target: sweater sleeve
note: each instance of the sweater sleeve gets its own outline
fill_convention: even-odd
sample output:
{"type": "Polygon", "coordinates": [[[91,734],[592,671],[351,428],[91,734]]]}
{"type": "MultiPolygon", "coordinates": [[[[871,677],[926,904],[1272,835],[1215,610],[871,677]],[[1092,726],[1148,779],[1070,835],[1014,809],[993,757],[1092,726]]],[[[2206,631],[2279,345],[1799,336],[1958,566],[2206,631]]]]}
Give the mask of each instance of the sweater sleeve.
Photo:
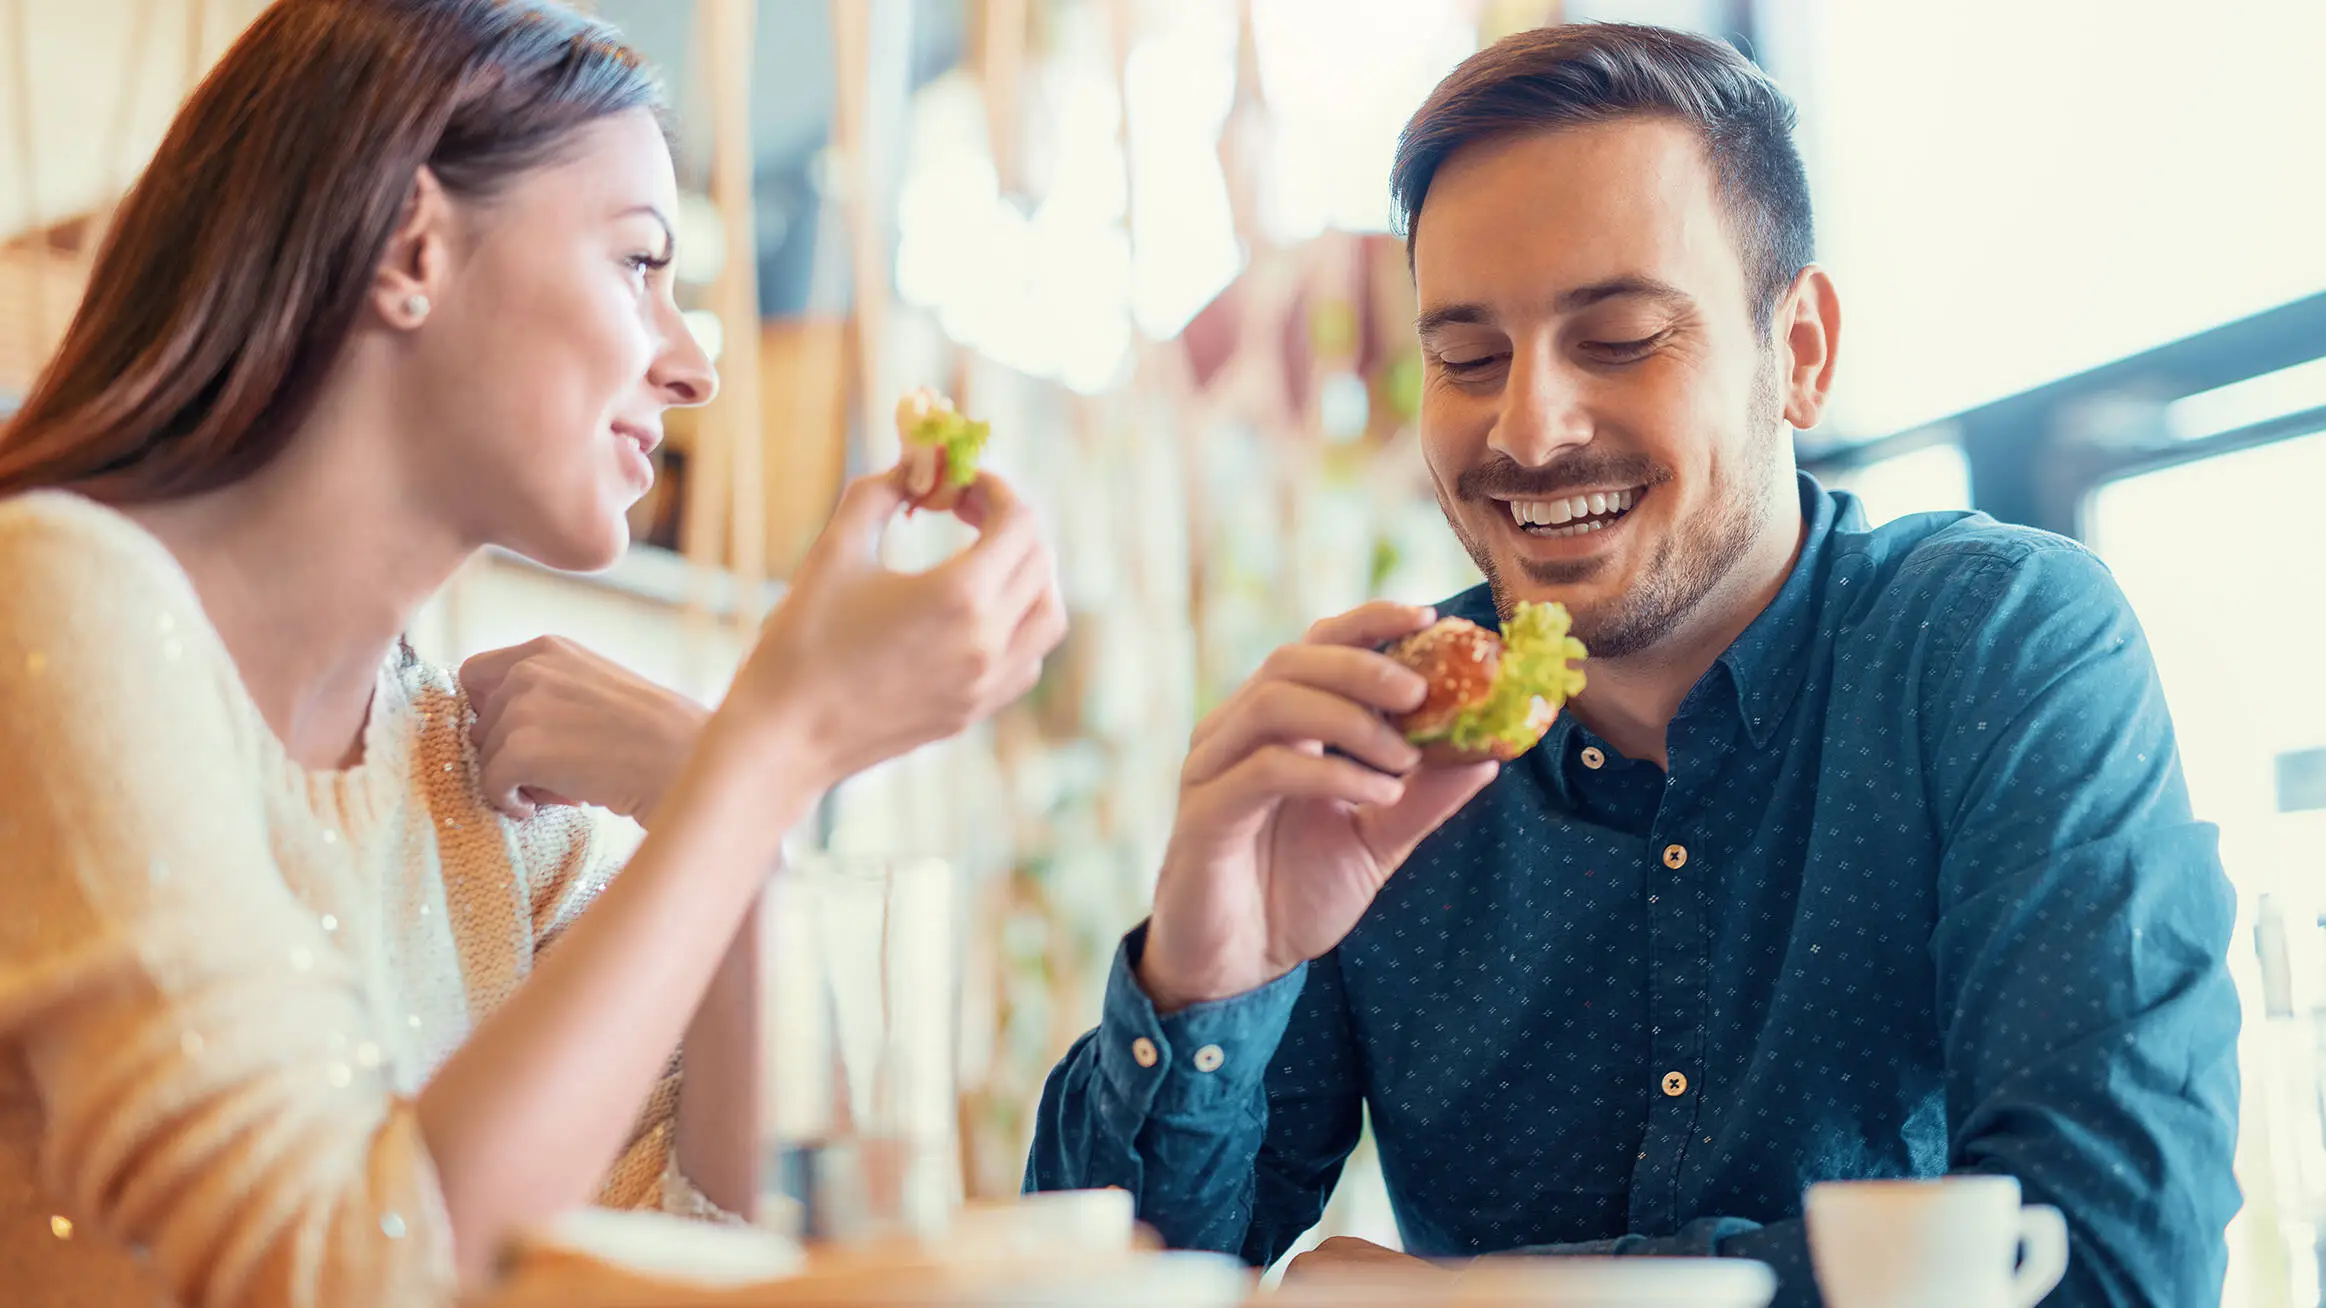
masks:
{"type": "Polygon", "coordinates": [[[256,737],[232,667],[184,577],[157,542],[103,510],[50,493],[0,503],[0,944],[0,1042],[20,1048],[40,1101],[43,1184],[77,1222],[150,1254],[152,1270],[188,1308],[297,1308],[447,1301],[456,1288],[450,1225],[412,1103],[392,1093],[375,1018],[356,973],[284,882],[267,830],[256,737]]]}

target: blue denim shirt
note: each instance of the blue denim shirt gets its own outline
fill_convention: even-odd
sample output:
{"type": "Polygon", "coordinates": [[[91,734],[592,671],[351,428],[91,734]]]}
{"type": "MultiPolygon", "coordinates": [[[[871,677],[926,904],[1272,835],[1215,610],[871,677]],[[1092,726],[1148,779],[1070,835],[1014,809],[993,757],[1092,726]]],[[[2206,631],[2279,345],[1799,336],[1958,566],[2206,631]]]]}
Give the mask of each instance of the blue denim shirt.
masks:
{"type": "MultiPolygon", "coordinates": [[[[1779,595],[1688,694],[1668,732],[1669,772],[1625,758],[1570,717],[1417,850],[1338,949],[1258,991],[1159,1018],[1133,978],[1143,927],[1117,955],[1100,1027],[1074,1045],[1046,1085],[1027,1187],[1123,1186],[1170,1243],[1272,1261],[1316,1221],[1368,1111],[1406,1248],[1438,1257],[1509,1251],[1731,1255],[1766,1260],[1781,1276],[1780,1305],[1816,1305],[1801,1214],[1805,1186],[1823,1179],[2005,1172],[2069,1219],[2073,1266],[2053,1305],[2217,1303],[2233,1211],[2239,1008],[2223,962],[2234,910],[2211,826],[2193,821],[2153,661],[2127,602],[2099,560],[2073,542],[1966,514],[1919,515],[1869,530],[1855,501],[1802,477],[1805,546],[1779,595]]],[[[1442,607],[1490,623],[1483,588],[1442,607]]]]}

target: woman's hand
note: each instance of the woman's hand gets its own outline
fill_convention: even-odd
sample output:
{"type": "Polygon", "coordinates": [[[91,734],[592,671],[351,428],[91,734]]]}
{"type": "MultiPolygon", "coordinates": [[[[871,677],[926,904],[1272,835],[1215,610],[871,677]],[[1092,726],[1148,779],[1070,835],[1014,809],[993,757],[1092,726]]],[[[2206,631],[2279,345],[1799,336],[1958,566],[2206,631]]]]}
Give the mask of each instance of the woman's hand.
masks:
{"type": "Polygon", "coordinates": [[[761,633],[719,712],[720,726],[749,733],[780,719],[793,729],[785,748],[809,750],[828,784],[929,742],[955,735],[1031,690],[1044,660],[1065,635],[1066,617],[1055,579],[1055,561],[1030,511],[1000,479],[984,474],[966,493],[955,513],[979,531],[979,539],[958,556],[923,573],[898,573],[882,566],[877,553],[882,531],[908,499],[900,475],[893,471],[852,482],[761,633]]]}
{"type": "Polygon", "coordinates": [[[548,636],[521,645],[477,654],[462,665],[460,678],[477,718],[470,731],[478,753],[483,793],[496,809],[517,820],[531,817],[537,804],[590,803],[645,823],[691,751],[709,713],[702,707],[565,638],[548,636]]]}

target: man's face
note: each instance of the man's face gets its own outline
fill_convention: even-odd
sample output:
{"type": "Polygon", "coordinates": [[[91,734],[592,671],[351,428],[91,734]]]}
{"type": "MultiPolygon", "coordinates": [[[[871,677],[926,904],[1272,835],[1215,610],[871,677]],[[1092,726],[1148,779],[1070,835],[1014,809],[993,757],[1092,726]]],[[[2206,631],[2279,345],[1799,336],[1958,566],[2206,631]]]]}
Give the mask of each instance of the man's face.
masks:
{"type": "Polygon", "coordinates": [[[1644,117],[1492,141],[1462,149],[1436,172],[1415,227],[1414,261],[1427,377],[1419,424],[1426,460],[1447,519],[1489,581],[1505,613],[1518,600],[1559,599],[1574,613],[1576,634],[1597,657],[1619,657],[1651,648],[1692,616],[1766,532],[1798,528],[1776,512],[1790,493],[1791,447],[1779,397],[1786,379],[1776,351],[1755,327],[1750,282],[1698,137],[1682,123],[1644,117]]]}

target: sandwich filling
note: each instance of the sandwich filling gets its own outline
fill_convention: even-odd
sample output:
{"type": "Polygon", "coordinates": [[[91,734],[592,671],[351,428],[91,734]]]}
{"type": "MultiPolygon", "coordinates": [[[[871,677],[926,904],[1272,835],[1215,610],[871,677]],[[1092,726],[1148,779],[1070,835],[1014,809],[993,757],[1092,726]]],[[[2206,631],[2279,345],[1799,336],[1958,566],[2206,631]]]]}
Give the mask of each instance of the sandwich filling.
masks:
{"type": "Polygon", "coordinates": [[[1424,734],[1409,734],[1408,740],[1417,746],[1443,743],[1463,752],[1484,752],[1499,748],[1520,753],[1533,745],[1556,712],[1585,686],[1584,672],[1576,665],[1586,658],[1585,646],[1570,635],[1571,615],[1558,603],[1521,602],[1502,628],[1502,650],[1485,696],[1463,706],[1440,726],[1424,734]]]}

